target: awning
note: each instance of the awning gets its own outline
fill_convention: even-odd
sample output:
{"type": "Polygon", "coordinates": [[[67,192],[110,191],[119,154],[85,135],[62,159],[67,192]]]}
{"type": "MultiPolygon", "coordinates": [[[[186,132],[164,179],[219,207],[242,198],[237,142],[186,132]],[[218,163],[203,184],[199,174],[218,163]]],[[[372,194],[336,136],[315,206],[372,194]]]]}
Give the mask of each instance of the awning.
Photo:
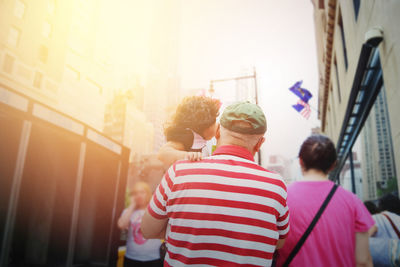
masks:
{"type": "Polygon", "coordinates": [[[335,181],[339,179],[339,175],[354,144],[366,120],[378,94],[383,84],[382,69],[380,64],[379,49],[365,42],[362,47],[348,103],[339,138],[337,143],[338,163],[337,168],[331,173],[330,178],[335,181]]]}

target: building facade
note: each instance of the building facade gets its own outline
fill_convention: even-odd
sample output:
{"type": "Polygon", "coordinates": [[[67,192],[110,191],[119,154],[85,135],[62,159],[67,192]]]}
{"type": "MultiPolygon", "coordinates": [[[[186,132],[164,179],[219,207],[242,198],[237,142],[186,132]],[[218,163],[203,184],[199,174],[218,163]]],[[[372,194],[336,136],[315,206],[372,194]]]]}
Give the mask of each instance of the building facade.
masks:
{"type": "Polygon", "coordinates": [[[149,44],[152,48],[152,52],[149,56],[149,63],[150,67],[147,76],[147,80],[144,93],[144,111],[147,117],[152,123],[154,127],[154,144],[153,149],[156,153],[165,142],[164,133],[164,125],[172,114],[180,100],[180,79],[178,75],[179,21],[180,23],[180,0],[166,1],[155,0],[155,17],[151,31],[150,40],[149,44]]]}
{"type": "MultiPolygon", "coordinates": [[[[378,170],[384,165],[390,165],[387,169],[398,174],[400,170],[400,122],[395,114],[399,114],[400,108],[398,104],[400,97],[398,68],[400,64],[400,35],[397,25],[399,21],[400,5],[398,1],[355,0],[351,1],[339,0],[312,0],[314,7],[314,14],[319,75],[319,117],[321,121],[321,130],[336,142],[339,158],[339,170],[335,173],[339,175],[356,141],[363,136],[361,148],[362,159],[361,166],[363,170],[363,198],[368,200],[379,195],[369,193],[368,186],[383,179],[381,174],[374,170],[378,170]],[[377,152],[387,149],[392,158],[370,159],[365,157],[377,152]],[[379,124],[387,133],[382,135],[377,128],[379,124]],[[384,102],[387,110],[382,113],[379,108],[384,102]],[[383,114],[385,114],[385,122],[381,124],[383,114]],[[378,141],[386,139],[388,143],[378,141]],[[379,110],[378,114],[373,110],[379,110]],[[371,123],[377,126],[371,127],[371,123]]],[[[396,174],[397,186],[400,184],[396,174]]]]}
{"type": "Polygon", "coordinates": [[[294,180],[292,176],[292,161],[280,155],[272,155],[268,157],[267,168],[270,171],[272,171],[280,174],[283,178],[286,184],[290,184],[294,180]]]}
{"type": "Polygon", "coordinates": [[[104,120],[105,96],[111,87],[110,70],[110,65],[108,61],[107,44],[100,35],[101,7],[102,1],[89,0],[85,1],[67,1],[45,0],[36,1],[10,0],[0,1],[0,85],[29,96],[86,123],[98,130],[102,131],[104,120]]]}
{"type": "Polygon", "coordinates": [[[391,187],[395,186],[396,171],[395,167],[393,146],[390,128],[389,115],[387,105],[386,91],[384,87],[379,94],[375,104],[370,113],[369,117],[366,121],[365,125],[361,134],[362,141],[363,161],[363,176],[366,183],[364,183],[364,190],[368,199],[374,199],[382,195],[382,191],[393,190],[391,187]]]}
{"type": "Polygon", "coordinates": [[[362,182],[362,176],[363,177],[361,165],[360,161],[358,158],[358,154],[355,152],[353,152],[353,168],[351,168],[350,163],[349,161],[346,162],[341,171],[340,176],[340,183],[343,187],[344,188],[350,191],[353,191],[353,185],[355,188],[354,192],[355,191],[357,195],[360,199],[364,199],[363,192],[364,194],[363,185],[367,184],[362,182]],[[354,184],[353,184],[351,176],[353,175],[354,177],[354,184]]]}
{"type": "Polygon", "coordinates": [[[153,150],[153,141],[154,129],[152,124],[146,118],[144,112],[137,107],[137,101],[135,101],[135,94],[134,90],[126,90],[128,91],[116,93],[112,101],[106,105],[106,108],[104,120],[104,133],[113,139],[123,144],[131,149],[130,161],[139,156],[151,153],[153,150]]]}

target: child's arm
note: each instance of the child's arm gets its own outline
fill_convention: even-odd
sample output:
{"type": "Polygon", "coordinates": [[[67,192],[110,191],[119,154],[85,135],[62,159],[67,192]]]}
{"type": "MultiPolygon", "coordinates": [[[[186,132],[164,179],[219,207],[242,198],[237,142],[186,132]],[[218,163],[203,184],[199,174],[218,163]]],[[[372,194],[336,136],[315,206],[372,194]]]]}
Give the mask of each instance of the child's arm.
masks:
{"type": "Polygon", "coordinates": [[[123,230],[127,229],[129,227],[130,219],[131,216],[134,210],[135,206],[134,204],[131,204],[123,213],[119,219],[118,220],[117,224],[120,229],[123,230]]]}
{"type": "Polygon", "coordinates": [[[175,162],[179,160],[187,159],[193,161],[201,160],[202,156],[202,152],[190,152],[184,151],[184,146],[182,143],[169,141],[161,147],[158,153],[158,159],[162,161],[164,165],[169,167],[170,166],[175,162]]]}

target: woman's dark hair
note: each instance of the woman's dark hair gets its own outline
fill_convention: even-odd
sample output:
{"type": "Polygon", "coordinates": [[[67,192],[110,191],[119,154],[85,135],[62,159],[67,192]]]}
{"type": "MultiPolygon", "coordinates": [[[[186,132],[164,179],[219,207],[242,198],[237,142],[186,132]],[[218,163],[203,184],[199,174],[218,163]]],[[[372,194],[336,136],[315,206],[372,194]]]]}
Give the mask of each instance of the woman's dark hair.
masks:
{"type": "Polygon", "coordinates": [[[379,213],[379,209],[378,208],[375,204],[374,202],[370,201],[365,201],[364,204],[365,205],[367,209],[370,213],[372,215],[379,213]]]}
{"type": "Polygon", "coordinates": [[[299,157],[302,161],[304,165],[305,170],[316,169],[321,171],[327,174],[332,166],[336,163],[337,156],[334,144],[327,136],[316,134],[312,135],[305,140],[301,146],[299,154],[299,157]]]}
{"type": "Polygon", "coordinates": [[[381,211],[385,211],[386,210],[390,212],[397,213],[395,214],[400,215],[400,199],[392,194],[387,194],[385,195],[379,199],[379,208],[381,211]]]}
{"type": "Polygon", "coordinates": [[[208,128],[214,124],[219,114],[220,103],[218,100],[203,96],[191,96],[189,97],[185,97],[182,101],[178,106],[175,113],[172,118],[171,122],[167,126],[164,131],[165,135],[168,136],[171,131],[175,131],[178,129],[186,130],[184,129],[190,129],[201,135],[202,135],[204,130],[208,128]]]}

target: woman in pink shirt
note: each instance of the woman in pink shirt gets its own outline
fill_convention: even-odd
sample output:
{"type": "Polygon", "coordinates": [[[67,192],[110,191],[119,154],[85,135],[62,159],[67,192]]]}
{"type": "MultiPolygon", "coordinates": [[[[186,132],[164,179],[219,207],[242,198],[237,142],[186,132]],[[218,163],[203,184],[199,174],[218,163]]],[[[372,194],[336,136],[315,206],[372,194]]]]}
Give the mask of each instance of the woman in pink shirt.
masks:
{"type": "MultiPolygon", "coordinates": [[[[341,187],[338,187],[323,213],[303,245],[288,266],[372,266],[368,243],[368,231],[374,224],[372,217],[357,196],[341,187]]],[[[297,181],[288,186],[288,195],[287,202],[290,212],[290,233],[283,248],[278,251],[277,266],[283,266],[286,260],[297,243],[310,224],[334,185],[332,181],[328,180],[328,174],[335,167],[337,158],[336,151],[333,143],[328,137],[321,135],[312,135],[304,141],[298,154],[303,175],[302,181],[297,181]]]]}

